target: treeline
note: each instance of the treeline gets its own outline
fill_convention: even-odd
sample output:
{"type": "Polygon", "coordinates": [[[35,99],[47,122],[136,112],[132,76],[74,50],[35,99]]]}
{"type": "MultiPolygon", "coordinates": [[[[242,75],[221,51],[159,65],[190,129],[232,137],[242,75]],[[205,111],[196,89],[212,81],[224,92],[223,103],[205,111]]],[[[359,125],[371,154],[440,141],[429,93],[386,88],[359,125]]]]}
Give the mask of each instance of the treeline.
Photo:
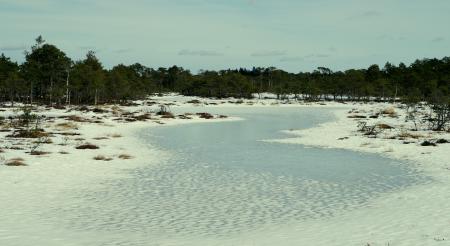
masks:
{"type": "Polygon", "coordinates": [[[217,98],[232,97],[249,98],[254,93],[272,92],[282,99],[290,95],[303,100],[375,100],[384,101],[399,98],[406,100],[449,101],[450,89],[450,58],[417,60],[408,66],[400,62],[398,66],[388,63],[382,68],[377,65],[373,65],[366,69],[352,69],[344,71],[333,71],[322,66],[311,72],[290,73],[276,68],[230,69],[218,71],[201,71],[197,74],[193,74],[188,70],[175,66],[168,68],[149,68],[137,63],[129,66],[121,64],[107,70],[91,50],[82,61],[73,61],[62,51],[54,45],[46,43],[41,37],[37,37],[35,46],[25,53],[25,62],[18,64],[2,54],[0,58],[0,101],[51,104],[94,104],[110,102],[121,102],[134,99],[139,99],[153,93],[178,92],[184,95],[192,95],[217,98]]]}

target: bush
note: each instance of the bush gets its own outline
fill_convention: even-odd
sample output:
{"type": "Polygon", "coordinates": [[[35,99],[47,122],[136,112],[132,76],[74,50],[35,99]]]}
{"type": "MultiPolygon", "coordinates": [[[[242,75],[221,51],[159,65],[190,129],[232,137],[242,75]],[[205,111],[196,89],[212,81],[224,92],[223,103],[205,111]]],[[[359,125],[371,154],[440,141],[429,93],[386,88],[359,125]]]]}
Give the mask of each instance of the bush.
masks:
{"type": "Polygon", "coordinates": [[[102,156],[104,155],[98,155],[93,158],[95,160],[109,161],[113,160],[113,158],[102,156]]]}
{"type": "Polygon", "coordinates": [[[10,135],[7,135],[7,137],[18,138],[38,138],[47,137],[51,135],[43,130],[37,129],[39,130],[20,130],[10,135]]]}
{"type": "Polygon", "coordinates": [[[122,154],[118,156],[120,157],[118,158],[126,160],[129,159],[133,159],[133,157],[127,154],[122,154]]]}
{"type": "Polygon", "coordinates": [[[214,116],[208,113],[204,112],[205,113],[198,113],[196,114],[200,117],[199,118],[207,119],[211,119],[215,117],[214,116]]]}
{"type": "Polygon", "coordinates": [[[28,166],[23,162],[25,161],[21,158],[15,158],[11,159],[7,161],[6,161],[4,165],[9,166],[28,166]]]}
{"type": "Polygon", "coordinates": [[[76,147],[76,149],[98,149],[100,148],[96,145],[88,143],[84,144],[83,144],[76,147]]]}

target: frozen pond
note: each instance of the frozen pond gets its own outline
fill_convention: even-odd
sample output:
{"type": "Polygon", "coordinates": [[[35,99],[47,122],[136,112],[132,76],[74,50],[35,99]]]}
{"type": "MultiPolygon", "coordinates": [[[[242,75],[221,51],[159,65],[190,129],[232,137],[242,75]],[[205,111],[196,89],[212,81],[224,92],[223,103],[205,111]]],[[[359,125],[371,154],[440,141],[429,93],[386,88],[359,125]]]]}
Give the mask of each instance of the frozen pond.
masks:
{"type": "Polygon", "coordinates": [[[324,219],[363,206],[381,194],[423,182],[423,178],[401,163],[378,156],[341,150],[309,148],[298,145],[290,145],[263,142],[259,140],[287,137],[279,130],[307,128],[332,119],[330,111],[319,109],[278,108],[257,108],[227,109],[223,108],[214,110],[218,113],[244,117],[243,121],[216,123],[191,124],[169,127],[152,128],[139,133],[140,138],[171,154],[161,165],[134,170],[126,178],[109,181],[93,191],[79,193],[80,205],[56,212],[60,225],[67,230],[85,234],[82,245],[223,245],[228,240],[259,231],[270,233],[271,229],[287,223],[301,223],[305,220],[324,219]]]}

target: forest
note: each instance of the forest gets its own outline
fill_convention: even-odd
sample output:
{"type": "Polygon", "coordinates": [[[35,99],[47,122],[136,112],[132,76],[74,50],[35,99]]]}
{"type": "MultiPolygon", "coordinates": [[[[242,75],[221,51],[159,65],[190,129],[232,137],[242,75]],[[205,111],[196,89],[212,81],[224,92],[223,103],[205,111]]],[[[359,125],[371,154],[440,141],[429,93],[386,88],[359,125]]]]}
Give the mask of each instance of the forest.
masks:
{"type": "Polygon", "coordinates": [[[377,64],[364,69],[351,69],[344,71],[333,71],[325,67],[319,67],[311,72],[290,73],[274,67],[264,68],[260,67],[232,69],[216,71],[202,70],[196,74],[177,65],[167,68],[150,68],[138,63],[131,65],[118,64],[110,69],[106,69],[93,51],[89,51],[83,60],[74,61],[56,46],[48,43],[40,36],[30,50],[25,52],[25,60],[21,65],[2,54],[0,56],[0,102],[17,102],[48,105],[75,104],[121,103],[129,100],[140,99],[154,93],[177,92],[183,95],[192,95],[204,97],[224,98],[228,97],[245,98],[264,92],[275,93],[279,99],[286,99],[289,94],[297,99],[307,101],[330,100],[355,101],[383,101],[402,100],[408,102],[428,101],[429,102],[450,105],[450,57],[417,60],[408,66],[403,63],[395,65],[388,62],[381,69],[377,64]]]}

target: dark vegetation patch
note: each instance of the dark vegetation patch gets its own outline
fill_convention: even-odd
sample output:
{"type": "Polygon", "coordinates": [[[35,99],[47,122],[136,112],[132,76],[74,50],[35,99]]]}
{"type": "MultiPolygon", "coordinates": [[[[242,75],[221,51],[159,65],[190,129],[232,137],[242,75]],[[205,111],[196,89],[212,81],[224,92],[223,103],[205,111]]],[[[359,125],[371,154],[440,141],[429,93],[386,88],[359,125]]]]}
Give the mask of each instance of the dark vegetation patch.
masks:
{"type": "Polygon", "coordinates": [[[94,160],[109,161],[113,160],[113,158],[107,157],[102,155],[98,155],[93,158],[94,160]]]}
{"type": "Polygon", "coordinates": [[[198,113],[196,114],[200,117],[198,118],[209,119],[213,119],[214,117],[214,116],[208,113],[204,112],[202,113],[198,113]]]}
{"type": "Polygon", "coordinates": [[[100,148],[96,145],[88,143],[84,144],[83,144],[76,147],[76,149],[88,149],[92,150],[94,149],[98,149],[100,148]]]}
{"type": "Polygon", "coordinates": [[[118,156],[120,157],[118,158],[125,160],[132,159],[135,158],[130,155],[126,154],[122,154],[118,156]]]}
{"type": "Polygon", "coordinates": [[[448,143],[450,142],[446,139],[439,139],[435,142],[438,144],[443,144],[448,143]]]}
{"type": "Polygon", "coordinates": [[[7,137],[16,138],[34,138],[49,137],[50,135],[50,134],[41,129],[37,130],[21,130],[17,131],[10,135],[7,135],[7,137]]]}
{"type": "Polygon", "coordinates": [[[4,165],[9,166],[14,166],[18,167],[19,166],[28,166],[23,162],[25,161],[21,158],[12,158],[14,159],[10,159],[6,161],[4,165]]]}
{"type": "Polygon", "coordinates": [[[423,142],[419,145],[424,146],[437,146],[436,143],[431,142],[426,140],[426,141],[423,142]]]}

